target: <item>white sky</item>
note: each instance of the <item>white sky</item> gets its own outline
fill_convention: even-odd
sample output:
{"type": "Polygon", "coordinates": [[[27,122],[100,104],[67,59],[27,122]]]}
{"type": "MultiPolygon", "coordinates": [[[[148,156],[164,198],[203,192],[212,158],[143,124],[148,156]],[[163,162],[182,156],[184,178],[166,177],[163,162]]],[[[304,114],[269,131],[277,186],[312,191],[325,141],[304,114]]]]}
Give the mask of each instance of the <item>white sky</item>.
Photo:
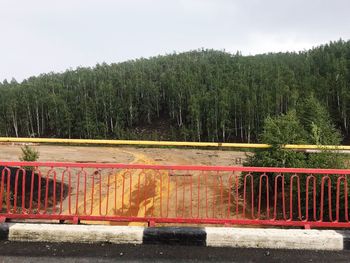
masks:
{"type": "Polygon", "coordinates": [[[285,51],[297,51],[307,49],[332,40],[350,39],[350,0],[344,0],[141,0],[0,0],[0,80],[15,78],[19,81],[30,76],[53,71],[58,72],[79,66],[93,66],[97,63],[108,62],[119,62],[134,58],[151,56],[200,48],[212,48],[234,52],[238,50],[245,54],[285,51]]]}

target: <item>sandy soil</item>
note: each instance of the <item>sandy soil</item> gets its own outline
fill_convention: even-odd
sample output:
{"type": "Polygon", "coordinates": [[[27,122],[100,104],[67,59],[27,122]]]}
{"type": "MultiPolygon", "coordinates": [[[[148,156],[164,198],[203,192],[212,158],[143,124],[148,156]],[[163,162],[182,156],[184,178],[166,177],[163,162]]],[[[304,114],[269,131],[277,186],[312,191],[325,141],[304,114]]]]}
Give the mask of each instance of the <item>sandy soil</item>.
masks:
{"type": "MultiPolygon", "coordinates": [[[[74,171],[70,185],[71,191],[68,196],[63,202],[63,213],[71,214],[76,212],[81,215],[91,215],[153,217],[182,217],[186,218],[225,217],[224,213],[236,208],[239,202],[232,193],[233,181],[229,184],[230,173],[223,173],[209,172],[205,174],[197,171],[160,171],[131,169],[129,170],[116,170],[92,171],[86,170],[86,174],[74,171]],[[228,204],[229,197],[231,201],[231,209],[228,204]]],[[[49,145],[33,145],[32,147],[39,151],[40,155],[39,161],[74,162],[115,163],[159,164],[174,165],[205,165],[228,166],[240,166],[246,156],[245,152],[213,150],[154,148],[115,147],[53,146],[49,145]]],[[[0,145],[0,161],[17,161],[21,153],[20,145],[0,145]]],[[[59,182],[63,171],[59,171],[57,176],[59,182]]],[[[68,183],[67,179],[62,179],[66,185],[68,183]]]]}
{"type": "MultiPolygon", "coordinates": [[[[40,156],[39,161],[72,162],[112,163],[129,163],[133,161],[135,154],[143,154],[158,164],[200,165],[229,165],[229,166],[238,164],[246,158],[246,154],[243,152],[234,151],[187,149],[151,148],[119,147],[64,146],[48,145],[33,145],[32,147],[40,152],[40,156]]],[[[21,154],[21,145],[16,145],[2,144],[0,147],[0,161],[18,161],[21,154]]]]}

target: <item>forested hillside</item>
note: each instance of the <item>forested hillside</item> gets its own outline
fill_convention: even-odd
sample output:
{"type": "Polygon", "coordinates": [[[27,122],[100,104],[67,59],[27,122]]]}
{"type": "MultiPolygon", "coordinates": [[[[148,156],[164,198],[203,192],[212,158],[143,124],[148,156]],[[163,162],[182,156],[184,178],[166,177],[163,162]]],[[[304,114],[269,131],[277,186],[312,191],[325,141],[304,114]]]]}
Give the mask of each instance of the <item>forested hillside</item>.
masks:
{"type": "Polygon", "coordinates": [[[21,83],[4,81],[0,85],[0,136],[9,136],[61,137],[68,138],[169,139],[201,141],[240,141],[251,142],[256,140],[264,120],[268,116],[275,116],[297,107],[300,99],[312,95],[320,101],[328,110],[333,122],[342,132],[345,138],[349,133],[350,109],[350,41],[339,40],[307,51],[296,53],[282,53],[247,56],[212,50],[200,50],[183,53],[136,60],[111,65],[99,64],[92,68],[80,68],[62,73],[51,73],[29,78],[21,83]]]}

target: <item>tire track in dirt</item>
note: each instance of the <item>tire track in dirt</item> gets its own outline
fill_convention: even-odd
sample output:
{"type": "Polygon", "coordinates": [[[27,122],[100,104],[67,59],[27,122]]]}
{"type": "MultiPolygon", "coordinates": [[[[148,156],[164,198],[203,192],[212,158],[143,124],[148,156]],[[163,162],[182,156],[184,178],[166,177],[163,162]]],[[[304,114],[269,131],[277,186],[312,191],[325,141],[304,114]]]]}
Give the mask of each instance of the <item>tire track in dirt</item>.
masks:
{"type": "MultiPolygon", "coordinates": [[[[88,185],[87,192],[89,193],[85,205],[81,193],[78,199],[81,200],[78,204],[78,215],[85,215],[87,209],[89,215],[95,216],[146,217],[184,217],[193,218],[208,217],[220,216],[225,208],[218,206],[220,201],[226,203],[230,189],[226,189],[223,200],[223,194],[218,187],[219,177],[214,173],[208,175],[208,182],[206,176],[197,171],[161,171],[133,169],[122,169],[118,170],[111,170],[107,174],[101,175],[101,183],[95,183],[92,195],[92,186],[88,185]],[[189,192],[191,187],[193,187],[193,197],[189,192]],[[204,198],[206,193],[209,197],[209,202],[204,198]],[[100,188],[102,197],[100,203],[100,188]]],[[[133,156],[133,160],[130,164],[140,164],[153,165],[163,163],[162,159],[153,159],[142,153],[129,149],[125,150],[120,149],[119,152],[133,156]]],[[[133,225],[144,225],[147,223],[127,222],[93,221],[83,221],[83,223],[90,224],[133,225]]],[[[165,157],[175,163],[181,163],[182,165],[191,164],[191,161],[186,158],[180,157],[174,158],[165,157]]]]}
{"type": "MultiPolygon", "coordinates": [[[[123,169],[112,175],[104,176],[101,185],[108,188],[109,194],[105,194],[105,196],[100,203],[100,192],[98,184],[94,186],[93,200],[87,200],[88,205],[82,200],[78,205],[79,214],[84,214],[84,210],[92,204],[91,215],[96,216],[100,215],[111,216],[117,215],[120,216],[126,216],[143,217],[149,214],[158,215],[162,212],[155,210],[155,203],[161,199],[161,195],[167,191],[167,188],[160,186],[161,180],[156,180],[156,176],[164,178],[168,177],[168,172],[161,172],[157,173],[153,171],[141,170],[133,170],[123,169]],[[116,192],[115,189],[120,190],[123,189],[124,195],[123,197],[116,192]],[[120,196],[122,198],[116,198],[116,196],[120,196]]],[[[135,159],[130,163],[135,164],[157,164],[154,160],[147,157],[146,155],[130,151],[121,150],[121,152],[132,155],[135,159]]],[[[97,221],[84,221],[84,223],[93,224],[124,224],[119,222],[97,221]]],[[[143,223],[130,223],[130,225],[143,225],[143,223]]],[[[86,191],[91,192],[91,188],[86,191]]]]}

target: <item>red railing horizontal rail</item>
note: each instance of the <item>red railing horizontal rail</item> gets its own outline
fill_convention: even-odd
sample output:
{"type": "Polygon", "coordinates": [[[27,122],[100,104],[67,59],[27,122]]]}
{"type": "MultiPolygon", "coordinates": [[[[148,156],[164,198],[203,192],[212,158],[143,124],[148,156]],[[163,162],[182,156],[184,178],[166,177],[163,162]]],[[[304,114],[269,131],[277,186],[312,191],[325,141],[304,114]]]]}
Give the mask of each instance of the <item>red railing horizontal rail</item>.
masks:
{"type": "Polygon", "coordinates": [[[75,163],[41,162],[0,162],[0,216],[4,218],[17,219],[79,220],[127,223],[138,222],[204,224],[239,224],[330,227],[350,227],[348,203],[349,199],[348,189],[350,169],[315,169],[293,168],[212,166],[149,165],[137,164],[75,163]]]}
{"type": "Polygon", "coordinates": [[[329,174],[344,174],[342,175],[350,174],[350,169],[333,169],[299,168],[292,168],[270,167],[250,167],[228,166],[221,166],[191,165],[155,165],[141,164],[99,163],[90,163],[56,162],[14,162],[4,161],[0,162],[0,166],[21,166],[44,167],[59,167],[90,168],[105,168],[128,169],[142,169],[165,170],[179,170],[212,171],[231,171],[254,172],[275,172],[288,173],[329,174]]]}

